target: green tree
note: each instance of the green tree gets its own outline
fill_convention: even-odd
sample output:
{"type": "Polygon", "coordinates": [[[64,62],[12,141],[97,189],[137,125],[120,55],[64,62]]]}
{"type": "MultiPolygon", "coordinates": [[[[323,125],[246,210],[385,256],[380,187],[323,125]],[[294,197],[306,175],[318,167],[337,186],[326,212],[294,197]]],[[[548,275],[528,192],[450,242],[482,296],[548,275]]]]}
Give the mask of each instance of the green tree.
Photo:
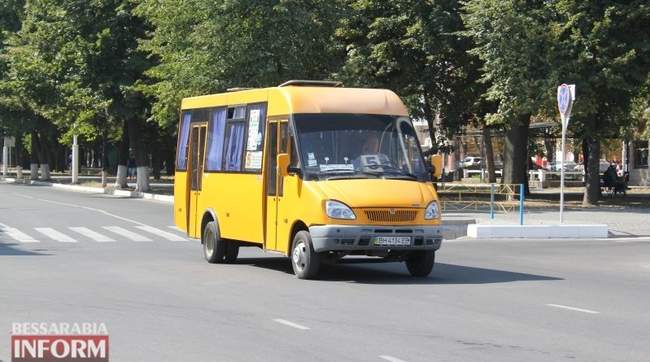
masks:
{"type": "Polygon", "coordinates": [[[388,88],[394,90],[404,98],[413,117],[427,120],[434,151],[436,151],[443,138],[456,132],[466,123],[471,108],[477,97],[473,84],[477,75],[478,59],[466,53],[472,42],[458,33],[463,30],[459,1],[449,0],[430,2],[411,0],[382,1],[378,0],[349,0],[349,15],[342,19],[337,34],[338,39],[345,47],[347,54],[345,66],[339,76],[352,85],[388,88]]]}
{"type": "MultiPolygon", "coordinates": [[[[132,141],[139,138],[137,132],[146,118],[147,99],[135,89],[135,83],[143,77],[143,73],[151,64],[144,53],[137,49],[138,39],[144,37],[146,29],[144,23],[132,13],[134,5],[130,0],[34,0],[27,3],[24,20],[20,31],[10,39],[7,55],[10,62],[10,87],[37,115],[55,124],[63,133],[61,141],[69,144],[73,133],[81,135],[88,142],[105,142],[119,136],[123,122],[134,123],[136,127],[126,127],[136,133],[131,135],[132,141]]],[[[144,165],[145,158],[142,144],[134,141],[133,145],[140,164],[144,165]]],[[[146,174],[139,172],[138,185],[141,190],[147,190],[146,174]]]]}
{"type": "Polygon", "coordinates": [[[464,20],[467,27],[465,34],[473,40],[477,46],[470,51],[483,61],[481,81],[488,85],[484,98],[496,103],[496,111],[487,115],[486,119],[489,124],[501,125],[506,129],[503,178],[505,184],[527,184],[528,148],[528,132],[531,116],[545,113],[551,106],[554,82],[550,78],[552,63],[552,45],[547,26],[552,14],[545,1],[503,0],[471,0],[466,3],[464,20]]]}
{"type": "Polygon", "coordinates": [[[290,79],[325,79],[341,64],[343,53],[334,45],[333,38],[337,20],[342,14],[339,0],[275,0],[271,1],[225,0],[208,1],[198,0],[186,0],[180,6],[177,0],[143,0],[137,9],[137,13],[148,20],[154,29],[150,37],[142,43],[142,49],[149,52],[159,60],[159,64],[146,72],[152,81],[142,83],[142,89],[156,99],[153,105],[153,118],[165,127],[177,123],[180,100],[184,97],[220,92],[232,87],[260,87],[273,86],[290,79]]]}
{"type": "Polygon", "coordinates": [[[583,202],[584,206],[596,204],[600,197],[599,174],[600,144],[603,139],[617,137],[623,129],[628,128],[634,118],[629,116],[633,106],[633,101],[642,91],[642,87],[648,78],[650,67],[650,38],[647,33],[650,28],[650,4],[646,1],[629,1],[625,2],[613,1],[583,2],[571,0],[562,0],[551,3],[557,18],[550,24],[550,33],[555,44],[554,57],[557,61],[554,67],[555,71],[553,77],[558,82],[575,83],[577,88],[577,97],[572,118],[574,132],[583,138],[583,148],[585,152],[586,187],[583,202]]]}

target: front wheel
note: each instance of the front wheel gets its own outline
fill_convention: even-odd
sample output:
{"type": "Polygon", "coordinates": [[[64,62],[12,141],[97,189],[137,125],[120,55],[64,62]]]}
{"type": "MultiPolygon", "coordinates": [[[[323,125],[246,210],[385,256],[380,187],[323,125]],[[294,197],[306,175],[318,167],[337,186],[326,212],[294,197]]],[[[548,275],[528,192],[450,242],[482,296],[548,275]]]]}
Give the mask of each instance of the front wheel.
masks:
{"type": "Polygon", "coordinates": [[[299,279],[310,279],[316,276],[320,267],[320,256],[318,253],[314,252],[309,232],[305,231],[299,231],[295,236],[293,240],[292,247],[291,260],[294,273],[299,279]]]}
{"type": "Polygon", "coordinates": [[[435,251],[419,251],[411,253],[406,260],[406,265],[409,272],[412,276],[417,277],[427,277],[431,272],[433,268],[435,260],[435,251]]]}
{"type": "Polygon", "coordinates": [[[221,238],[217,226],[216,222],[211,221],[206,224],[202,237],[203,250],[205,259],[210,263],[223,263],[227,245],[225,241],[221,238]]]}

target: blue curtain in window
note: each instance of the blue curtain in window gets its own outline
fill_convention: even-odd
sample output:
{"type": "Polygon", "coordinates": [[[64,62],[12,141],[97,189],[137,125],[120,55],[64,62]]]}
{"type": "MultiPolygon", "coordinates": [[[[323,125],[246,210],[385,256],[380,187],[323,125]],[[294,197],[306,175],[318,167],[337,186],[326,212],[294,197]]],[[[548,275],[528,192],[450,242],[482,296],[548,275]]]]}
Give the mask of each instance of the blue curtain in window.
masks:
{"type": "Polygon", "coordinates": [[[244,122],[237,122],[229,124],[230,130],[229,137],[227,146],[226,161],[226,171],[241,171],[242,156],[244,136],[244,122]]]}
{"type": "Polygon", "coordinates": [[[178,145],[176,165],[177,169],[181,170],[185,170],[187,166],[187,146],[189,138],[189,133],[191,118],[191,113],[187,112],[183,114],[179,131],[179,140],[178,145]]]}
{"type": "Polygon", "coordinates": [[[206,171],[220,171],[222,163],[225,123],[227,113],[225,107],[214,111],[208,135],[208,145],[206,161],[206,171]]]}

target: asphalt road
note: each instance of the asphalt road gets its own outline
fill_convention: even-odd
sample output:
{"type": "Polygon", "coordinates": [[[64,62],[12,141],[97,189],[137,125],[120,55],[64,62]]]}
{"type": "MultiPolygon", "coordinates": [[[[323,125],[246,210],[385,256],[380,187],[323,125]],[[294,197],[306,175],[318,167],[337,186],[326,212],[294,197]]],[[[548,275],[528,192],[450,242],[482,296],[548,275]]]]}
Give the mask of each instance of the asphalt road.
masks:
{"type": "Polygon", "coordinates": [[[251,249],[242,249],[239,262],[232,265],[211,265],[203,261],[199,241],[188,240],[171,227],[171,206],[156,202],[59,191],[44,187],[0,184],[0,360],[10,361],[10,333],[12,322],[104,322],[109,330],[111,361],[565,361],[650,361],[650,241],[455,241],[443,243],[433,275],[423,280],[409,277],[403,264],[354,262],[327,268],[319,281],[302,281],[293,277],[288,259],[251,249]]]}

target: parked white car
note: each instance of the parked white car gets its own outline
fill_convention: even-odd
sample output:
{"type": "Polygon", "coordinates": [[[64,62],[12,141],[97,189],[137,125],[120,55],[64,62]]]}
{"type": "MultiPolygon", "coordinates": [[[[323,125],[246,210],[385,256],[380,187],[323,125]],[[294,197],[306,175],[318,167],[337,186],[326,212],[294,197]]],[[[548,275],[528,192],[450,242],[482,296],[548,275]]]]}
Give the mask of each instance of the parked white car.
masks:
{"type": "Polygon", "coordinates": [[[465,168],[476,168],[480,167],[481,163],[481,159],[480,157],[470,156],[466,156],[461,162],[462,167],[465,168]]]}
{"type": "MultiPolygon", "coordinates": [[[[578,165],[575,162],[571,161],[565,161],[564,164],[564,170],[567,171],[579,171],[577,168],[578,165]]],[[[549,164],[550,171],[561,171],[562,166],[560,161],[554,161],[549,164]]]]}

